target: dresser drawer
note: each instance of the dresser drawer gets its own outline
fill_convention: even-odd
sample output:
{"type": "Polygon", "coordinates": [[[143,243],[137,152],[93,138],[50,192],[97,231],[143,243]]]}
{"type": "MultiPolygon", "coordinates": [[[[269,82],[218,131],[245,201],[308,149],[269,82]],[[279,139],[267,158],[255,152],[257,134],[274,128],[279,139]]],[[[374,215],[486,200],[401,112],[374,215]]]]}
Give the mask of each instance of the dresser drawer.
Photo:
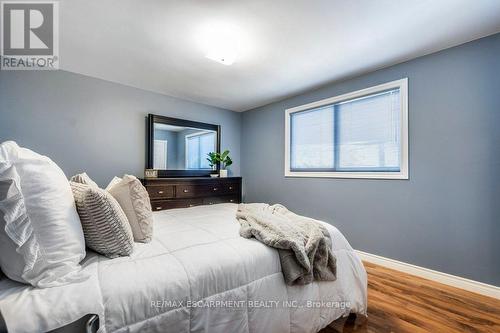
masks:
{"type": "Polygon", "coordinates": [[[224,194],[237,194],[239,191],[239,184],[233,184],[229,183],[231,184],[217,184],[210,186],[208,186],[206,194],[210,196],[211,195],[216,196],[224,194]]]}
{"type": "Polygon", "coordinates": [[[176,198],[185,198],[202,197],[212,193],[212,188],[211,186],[203,185],[177,185],[176,188],[176,198]]]}
{"type": "Polygon", "coordinates": [[[176,178],[143,179],[143,183],[149,194],[151,204],[153,211],[178,208],[186,208],[199,205],[207,205],[221,203],[241,203],[241,178],[237,177],[220,178],[198,177],[187,177],[185,178],[180,177],[176,178]]]}
{"type": "Polygon", "coordinates": [[[203,204],[206,205],[210,205],[222,203],[239,203],[238,196],[234,196],[228,195],[229,196],[225,196],[209,197],[203,198],[203,204]]]}
{"type": "Polygon", "coordinates": [[[154,211],[158,211],[167,209],[180,208],[185,208],[197,206],[203,204],[203,200],[201,199],[183,199],[181,200],[163,200],[151,201],[152,210],[154,211]]]}
{"type": "Polygon", "coordinates": [[[176,197],[179,198],[205,197],[208,196],[217,196],[220,194],[237,194],[239,191],[239,184],[215,184],[211,185],[176,185],[176,197]]]}
{"type": "Polygon", "coordinates": [[[168,185],[156,185],[152,186],[150,185],[146,187],[150,198],[153,199],[174,198],[174,186],[168,185]]]}
{"type": "Polygon", "coordinates": [[[214,196],[214,197],[222,194],[225,194],[229,193],[228,190],[228,186],[225,184],[213,184],[215,185],[208,186],[207,189],[206,195],[209,197],[214,196]]]}
{"type": "Polygon", "coordinates": [[[240,192],[239,191],[240,185],[236,183],[229,183],[231,184],[227,184],[223,185],[223,192],[228,194],[232,194],[232,193],[236,194],[240,192]]]}

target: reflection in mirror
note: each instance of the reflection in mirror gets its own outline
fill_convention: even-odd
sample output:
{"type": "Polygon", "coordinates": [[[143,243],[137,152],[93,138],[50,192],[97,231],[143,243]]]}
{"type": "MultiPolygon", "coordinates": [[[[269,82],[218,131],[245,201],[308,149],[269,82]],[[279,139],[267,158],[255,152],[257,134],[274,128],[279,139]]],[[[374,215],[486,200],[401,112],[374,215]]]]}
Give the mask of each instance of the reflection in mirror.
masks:
{"type": "Polygon", "coordinates": [[[216,151],[217,139],[217,131],[178,126],[160,123],[154,123],[153,152],[153,168],[161,170],[210,170],[209,162],[207,160],[208,153],[216,151]]]}

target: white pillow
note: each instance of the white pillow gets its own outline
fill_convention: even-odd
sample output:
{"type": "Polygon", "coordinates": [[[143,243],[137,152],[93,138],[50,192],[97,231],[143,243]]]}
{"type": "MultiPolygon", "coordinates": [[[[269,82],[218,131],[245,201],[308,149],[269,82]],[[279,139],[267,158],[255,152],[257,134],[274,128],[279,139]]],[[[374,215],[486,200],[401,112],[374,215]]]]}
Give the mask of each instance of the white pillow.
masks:
{"type": "Polygon", "coordinates": [[[115,177],[109,184],[106,189],[118,202],[125,213],[129,222],[135,241],[140,242],[147,242],[151,241],[153,232],[153,216],[149,196],[147,191],[141,183],[135,176],[125,175],[122,179],[115,177]]]}
{"type": "Polygon", "coordinates": [[[11,279],[43,288],[57,286],[86,279],[86,275],[82,274],[79,263],[85,256],[85,244],[82,229],[69,183],[62,170],[51,160],[28,149],[19,147],[15,142],[8,141],[0,144],[0,266],[5,275],[11,279]]]}

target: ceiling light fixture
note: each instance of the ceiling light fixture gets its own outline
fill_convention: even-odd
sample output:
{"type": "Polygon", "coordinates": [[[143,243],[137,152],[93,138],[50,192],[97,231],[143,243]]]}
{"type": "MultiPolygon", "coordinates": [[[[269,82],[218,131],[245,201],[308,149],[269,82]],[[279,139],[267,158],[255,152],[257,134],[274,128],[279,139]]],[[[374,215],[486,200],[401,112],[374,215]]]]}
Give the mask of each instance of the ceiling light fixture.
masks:
{"type": "Polygon", "coordinates": [[[204,41],[206,52],[205,57],[225,65],[231,65],[236,61],[238,54],[238,40],[236,37],[235,28],[229,25],[217,24],[211,24],[206,30],[204,34],[204,41]]]}

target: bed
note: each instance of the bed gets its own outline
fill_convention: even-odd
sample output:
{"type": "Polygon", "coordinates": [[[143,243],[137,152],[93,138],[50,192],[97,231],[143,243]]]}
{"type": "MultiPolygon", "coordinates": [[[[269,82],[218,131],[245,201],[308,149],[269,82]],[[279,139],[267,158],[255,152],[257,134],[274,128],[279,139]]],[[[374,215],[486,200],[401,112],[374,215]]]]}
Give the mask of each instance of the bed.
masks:
{"type": "Polygon", "coordinates": [[[342,234],[334,227],[325,223],[331,236],[333,251],[337,259],[337,281],[316,282],[303,286],[288,286],[284,283],[277,251],[253,239],[239,237],[239,225],[235,218],[237,204],[219,204],[215,205],[168,210],[154,213],[154,237],[152,242],[145,244],[137,243],[132,256],[111,259],[89,252],[83,263],[83,269],[90,277],[85,281],[55,288],[37,289],[2,278],[0,282],[0,309],[10,332],[25,332],[46,331],[67,325],[89,314],[98,314],[100,324],[99,332],[274,332],[317,332],[336,319],[354,313],[366,316],[367,300],[367,277],[362,263],[342,234]]]}

